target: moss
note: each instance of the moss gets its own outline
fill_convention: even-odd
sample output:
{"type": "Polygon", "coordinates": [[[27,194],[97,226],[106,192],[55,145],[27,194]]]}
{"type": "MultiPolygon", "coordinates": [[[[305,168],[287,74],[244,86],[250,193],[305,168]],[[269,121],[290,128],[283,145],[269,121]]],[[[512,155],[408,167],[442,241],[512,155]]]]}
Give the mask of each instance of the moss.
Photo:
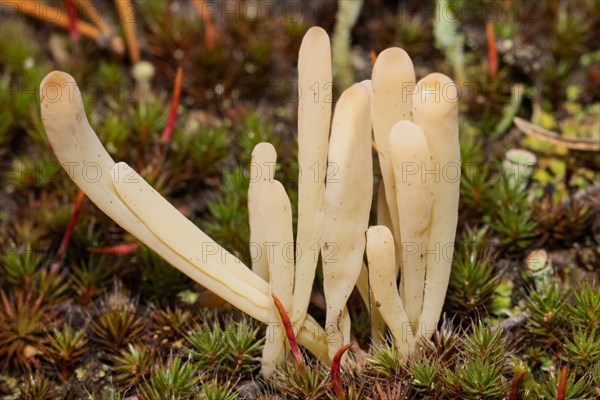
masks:
{"type": "Polygon", "coordinates": [[[117,351],[130,343],[138,342],[142,340],[142,336],[148,323],[146,319],[138,317],[137,312],[137,308],[135,304],[130,303],[128,304],[118,304],[112,307],[101,310],[92,321],[89,328],[91,333],[91,338],[99,345],[109,351],[117,351]]]}
{"type": "MultiPolygon", "coordinates": [[[[200,17],[187,1],[136,1],[142,57],[154,64],[156,73],[147,96],[140,100],[126,60],[102,51],[93,41],[69,42],[66,32],[17,13],[3,21],[0,47],[0,317],[0,396],[30,399],[90,398],[115,400],[134,395],[145,399],[173,397],[219,399],[243,398],[247,380],[255,382],[252,393],[259,398],[332,398],[328,367],[308,361],[307,373],[286,364],[274,379],[265,381],[258,375],[263,338],[261,327],[223,306],[213,311],[199,307],[196,284],[142,246],[128,254],[95,255],[87,251],[133,240],[90,203],[84,206],[62,265],[51,266],[68,223],[76,190],[53,159],[39,115],[37,93],[41,77],[61,64],[47,44],[52,34],[65,46],[70,72],[96,92],[84,97],[89,116],[114,160],[128,160],[187,216],[243,261],[249,263],[247,212],[248,169],[252,148],[264,140],[277,148],[280,167],[276,172],[295,204],[297,179],[282,172],[295,170],[295,100],[291,93],[297,50],[307,25],[333,25],[335,8],[302,3],[301,18],[292,18],[293,8],[273,10],[254,20],[215,12],[218,40],[211,45],[200,17]],[[178,66],[184,69],[183,90],[172,142],[167,147],[158,143],[166,121],[173,80],[178,66]]],[[[342,382],[348,398],[507,398],[517,375],[524,372],[514,392],[523,398],[557,398],[562,367],[567,367],[566,398],[595,398],[600,387],[598,328],[600,309],[598,241],[598,206],[584,193],[599,179],[597,154],[572,151],[523,136],[509,122],[514,114],[573,138],[597,138],[600,71],[597,66],[598,2],[574,1],[538,3],[535,9],[519,2],[485,1],[476,11],[468,1],[448,1],[449,10],[456,16],[452,29],[464,39],[461,49],[451,48],[453,56],[462,52],[464,66],[453,75],[465,77],[460,104],[461,155],[463,166],[459,227],[443,323],[430,341],[423,341],[408,359],[401,359],[389,342],[366,359],[350,357],[342,369],[342,382]],[[525,185],[513,185],[500,166],[509,147],[535,151],[539,167],[525,185]],[[500,68],[494,81],[488,76],[483,9],[500,12],[495,23],[500,68]],[[543,249],[551,260],[542,279],[536,279],[524,265],[530,251],[543,249]],[[526,88],[516,99],[514,87],[526,88]]],[[[416,2],[400,2],[396,9],[364,7],[350,38],[358,76],[370,75],[370,51],[400,45],[418,60],[418,76],[461,65],[434,48],[432,10],[416,2]]],[[[363,347],[369,343],[368,315],[363,307],[351,310],[354,338],[363,347]]],[[[322,321],[322,311],[312,313],[322,321]]]]}
{"type": "Polygon", "coordinates": [[[45,304],[43,295],[34,298],[31,293],[17,292],[7,293],[0,290],[0,319],[3,328],[0,332],[0,355],[2,355],[2,367],[6,368],[10,366],[20,369],[24,369],[33,365],[39,365],[38,355],[45,353],[48,343],[47,334],[60,320],[57,312],[50,309],[49,305],[45,304]]]}
{"type": "Polygon", "coordinates": [[[211,324],[197,325],[185,336],[189,350],[189,354],[196,363],[207,375],[215,377],[220,376],[229,379],[236,377],[240,379],[250,377],[254,371],[258,371],[260,356],[262,349],[262,341],[258,336],[258,328],[253,328],[248,321],[230,321],[223,330],[217,320],[211,324]]]}
{"type": "Polygon", "coordinates": [[[149,376],[155,357],[152,350],[142,345],[129,344],[127,348],[122,350],[113,360],[113,368],[115,379],[118,383],[126,387],[136,385],[141,383],[149,376]]]}
{"type": "Polygon", "coordinates": [[[173,357],[168,364],[158,367],[152,372],[148,381],[143,384],[140,391],[144,399],[151,400],[158,400],[170,398],[185,399],[193,398],[197,393],[196,385],[198,381],[197,370],[192,364],[184,361],[179,357],[173,357]]]}
{"type": "Polygon", "coordinates": [[[142,291],[149,297],[165,304],[173,301],[180,292],[191,287],[192,281],[185,275],[170,265],[154,252],[145,246],[140,246],[138,253],[138,263],[140,268],[142,281],[141,286],[142,291]]]}
{"type": "Polygon", "coordinates": [[[484,315],[489,312],[494,298],[494,293],[499,283],[499,279],[493,267],[494,258],[487,247],[488,238],[485,230],[474,231],[466,230],[458,243],[452,267],[446,303],[446,307],[467,322],[467,317],[477,314],[484,315]]]}

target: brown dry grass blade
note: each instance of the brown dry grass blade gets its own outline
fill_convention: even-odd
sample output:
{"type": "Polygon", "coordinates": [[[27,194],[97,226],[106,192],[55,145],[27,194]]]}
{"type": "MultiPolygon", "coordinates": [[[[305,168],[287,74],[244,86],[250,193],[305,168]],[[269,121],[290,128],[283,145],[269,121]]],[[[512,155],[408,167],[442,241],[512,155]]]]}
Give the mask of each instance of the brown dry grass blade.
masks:
{"type": "Polygon", "coordinates": [[[517,117],[514,117],[513,121],[518,129],[525,134],[533,136],[546,142],[565,147],[572,150],[589,151],[600,151],[600,140],[596,139],[580,139],[561,136],[559,133],[545,129],[537,125],[517,117]]]}

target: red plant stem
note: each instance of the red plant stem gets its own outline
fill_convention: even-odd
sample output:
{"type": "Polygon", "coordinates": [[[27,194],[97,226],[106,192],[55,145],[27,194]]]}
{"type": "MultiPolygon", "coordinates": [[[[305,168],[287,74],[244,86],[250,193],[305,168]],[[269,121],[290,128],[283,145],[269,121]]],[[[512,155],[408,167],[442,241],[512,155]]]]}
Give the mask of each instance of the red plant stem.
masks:
{"type": "Polygon", "coordinates": [[[65,5],[68,13],[69,25],[69,34],[70,38],[74,43],[79,37],[79,33],[77,23],[77,16],[75,6],[72,0],[65,0],[65,5]]]}
{"type": "Polygon", "coordinates": [[[562,368],[560,378],[559,385],[558,387],[556,400],[563,400],[565,399],[566,387],[567,386],[568,370],[566,366],[562,368]]]}
{"type": "Polygon", "coordinates": [[[167,124],[163,132],[161,139],[161,144],[165,144],[169,142],[171,138],[173,132],[177,114],[177,110],[179,103],[181,92],[181,88],[183,73],[182,67],[178,67],[177,73],[173,90],[173,94],[167,124]]]}
{"type": "MultiPolygon", "coordinates": [[[[24,14],[65,29],[69,29],[69,18],[63,11],[48,4],[44,4],[43,7],[39,7],[36,3],[32,2],[5,0],[0,0],[0,5],[15,9],[24,14]]],[[[82,21],[76,21],[78,32],[82,35],[98,42],[101,37],[101,31],[95,26],[82,21]]],[[[123,43],[121,38],[117,36],[113,36],[108,43],[110,49],[119,54],[123,54],[123,43]]]]}
{"type": "Polygon", "coordinates": [[[336,353],[332,361],[331,371],[331,375],[332,385],[338,399],[341,400],[346,400],[345,392],[342,386],[341,379],[341,370],[340,366],[342,357],[347,350],[352,346],[352,343],[350,342],[340,348],[336,353]]]}
{"type": "Polygon", "coordinates": [[[208,50],[214,50],[217,44],[218,36],[217,30],[211,18],[205,19],[205,31],[204,29],[205,37],[205,43],[208,50]]]}
{"type": "Polygon", "coordinates": [[[56,255],[55,259],[51,267],[51,271],[57,271],[64,260],[65,259],[67,250],[70,243],[71,239],[77,220],[85,199],[85,194],[80,190],[77,195],[75,202],[74,209],[56,255]]]}
{"type": "Polygon", "coordinates": [[[123,243],[112,246],[104,247],[91,247],[87,248],[87,252],[95,254],[128,254],[133,252],[137,250],[139,246],[136,242],[130,242],[128,243],[123,243]]]}
{"type": "Polygon", "coordinates": [[[511,385],[511,387],[508,398],[510,400],[517,400],[520,384],[522,380],[526,373],[525,371],[521,371],[515,376],[511,385]]]}
{"type": "Polygon", "coordinates": [[[489,74],[492,81],[494,81],[496,78],[498,67],[498,55],[497,51],[495,35],[494,26],[492,22],[487,22],[486,27],[487,40],[488,52],[488,64],[489,74]]]}
{"type": "MultiPolygon", "coordinates": [[[[0,4],[7,7],[16,9],[22,13],[57,26],[68,29],[69,27],[69,18],[62,10],[46,4],[42,7],[30,7],[31,3],[6,0],[0,0],[0,4]]],[[[81,34],[94,40],[98,39],[100,32],[96,27],[83,21],[78,21],[77,24],[78,30],[81,34]]]]}
{"type": "Polygon", "coordinates": [[[370,52],[370,56],[372,65],[374,65],[376,61],[377,57],[377,53],[373,50],[370,52]]]}
{"type": "Polygon", "coordinates": [[[298,343],[294,334],[293,328],[289,318],[288,314],[283,305],[276,295],[272,292],[272,297],[273,299],[285,329],[292,353],[296,361],[297,365],[301,372],[304,372],[306,369],[306,365],[299,348],[298,343]]]}
{"type": "Polygon", "coordinates": [[[213,50],[217,44],[218,38],[218,32],[211,14],[207,9],[204,0],[191,0],[192,5],[196,8],[202,19],[204,23],[204,29],[205,45],[208,50],[213,50]]]}

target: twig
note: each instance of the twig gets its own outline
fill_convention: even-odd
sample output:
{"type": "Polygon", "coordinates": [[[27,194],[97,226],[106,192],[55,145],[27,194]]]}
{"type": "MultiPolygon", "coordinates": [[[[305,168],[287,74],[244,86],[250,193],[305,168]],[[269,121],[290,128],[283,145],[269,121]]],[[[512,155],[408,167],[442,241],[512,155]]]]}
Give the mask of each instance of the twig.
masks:
{"type": "Polygon", "coordinates": [[[51,271],[54,272],[58,271],[66,256],[66,254],[77,220],[85,199],[85,195],[83,191],[80,190],[77,195],[76,201],[75,202],[74,209],[61,242],[54,261],[51,266],[51,271]]]}
{"type": "Polygon", "coordinates": [[[341,359],[344,354],[354,343],[350,342],[340,348],[336,353],[333,359],[331,369],[331,375],[332,385],[337,398],[340,400],[346,400],[345,392],[342,386],[341,379],[341,374],[340,369],[341,359]]]}
{"type": "Polygon", "coordinates": [[[520,131],[528,135],[534,136],[546,142],[563,146],[569,149],[585,151],[600,151],[600,140],[596,139],[582,139],[567,137],[565,137],[556,132],[548,130],[517,117],[512,120],[520,131]]]}
{"type": "MultiPolygon", "coordinates": [[[[69,29],[69,20],[67,15],[61,10],[52,6],[44,4],[36,4],[32,7],[30,2],[22,1],[0,0],[0,4],[13,8],[24,14],[43,21],[47,22],[64,29],[69,29]]],[[[105,37],[95,26],[83,21],[77,21],[77,29],[80,34],[93,40],[102,46],[105,42],[105,37]]],[[[123,46],[121,38],[114,35],[107,44],[111,50],[118,54],[123,54],[123,46]]]]}
{"type": "Polygon", "coordinates": [[[134,65],[140,60],[140,51],[136,34],[136,21],[133,6],[130,0],[114,0],[118,11],[119,18],[123,27],[123,30],[125,34],[128,52],[131,63],[134,65]]]}
{"type": "Polygon", "coordinates": [[[514,328],[521,325],[526,322],[529,317],[529,312],[522,312],[506,319],[501,321],[500,324],[491,326],[492,332],[496,332],[497,329],[501,329],[502,331],[506,331],[514,328]]]}

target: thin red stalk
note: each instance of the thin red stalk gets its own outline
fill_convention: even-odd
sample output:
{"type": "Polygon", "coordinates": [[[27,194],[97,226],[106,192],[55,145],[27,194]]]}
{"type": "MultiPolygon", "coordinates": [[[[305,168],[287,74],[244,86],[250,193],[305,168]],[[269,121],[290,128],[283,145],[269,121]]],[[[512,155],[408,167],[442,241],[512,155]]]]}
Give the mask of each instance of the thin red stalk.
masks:
{"type": "Polygon", "coordinates": [[[520,384],[522,380],[526,373],[525,371],[520,371],[514,378],[511,385],[511,389],[510,390],[508,399],[511,400],[517,400],[520,384]]]}
{"type": "Polygon", "coordinates": [[[370,54],[370,56],[372,64],[373,66],[375,63],[377,58],[377,54],[373,49],[370,54]]]}
{"type": "MultiPolygon", "coordinates": [[[[0,0],[0,4],[10,8],[14,8],[22,13],[43,21],[60,27],[64,29],[69,29],[69,17],[60,9],[44,3],[44,7],[29,7],[27,2],[21,2],[6,0],[0,0]]],[[[96,27],[83,21],[77,21],[78,30],[81,34],[94,40],[99,40],[100,32],[96,27]]]]}
{"type": "Polygon", "coordinates": [[[341,379],[341,370],[340,366],[342,357],[347,350],[352,346],[352,343],[350,342],[340,348],[336,353],[332,361],[331,371],[331,375],[332,385],[338,399],[341,400],[346,400],[345,392],[342,386],[341,379]]]}
{"type": "Polygon", "coordinates": [[[133,242],[123,243],[112,246],[104,247],[91,247],[87,248],[87,252],[95,254],[128,254],[136,251],[139,247],[137,243],[133,242]]]}
{"type": "Polygon", "coordinates": [[[217,28],[216,27],[211,13],[207,12],[206,7],[204,0],[191,0],[192,4],[197,10],[201,17],[204,23],[204,30],[205,44],[208,50],[213,50],[217,44],[218,38],[217,28]]]}
{"type": "Polygon", "coordinates": [[[74,209],[56,255],[55,259],[51,267],[51,271],[57,271],[64,260],[65,259],[67,250],[70,243],[71,239],[77,220],[85,199],[85,194],[80,190],[77,195],[75,202],[74,209]]]}
{"type": "MultiPolygon", "coordinates": [[[[15,9],[24,14],[65,29],[69,29],[69,18],[62,10],[47,4],[42,7],[29,7],[30,3],[24,1],[0,0],[0,5],[15,9]]],[[[76,21],[78,32],[82,35],[98,42],[101,37],[101,32],[96,26],[82,21],[76,21]]],[[[122,39],[118,36],[114,36],[110,39],[109,48],[119,54],[124,52],[122,39]]]]}
{"type": "Polygon", "coordinates": [[[75,6],[72,0],[65,0],[65,5],[68,13],[69,25],[69,36],[72,41],[76,41],[79,37],[79,32],[77,24],[77,16],[75,6]]]}
{"type": "Polygon", "coordinates": [[[205,20],[205,31],[204,29],[205,37],[205,43],[208,50],[213,50],[216,46],[218,38],[217,28],[210,17],[205,20]]]}
{"type": "Polygon", "coordinates": [[[283,305],[276,295],[272,292],[272,297],[280,316],[285,329],[292,353],[296,361],[298,368],[302,371],[306,371],[306,366],[296,339],[288,314],[283,305]]]}
{"type": "Polygon", "coordinates": [[[488,64],[489,74],[492,81],[496,79],[498,68],[498,54],[496,44],[496,40],[495,35],[494,26],[492,22],[487,22],[486,27],[487,40],[488,52],[488,64]]]}
{"type": "Polygon", "coordinates": [[[168,119],[167,124],[163,132],[161,139],[161,144],[165,144],[169,142],[171,138],[174,128],[181,92],[181,88],[183,73],[182,67],[178,67],[177,73],[173,90],[173,93],[170,110],[168,119]]]}
{"type": "Polygon", "coordinates": [[[560,378],[559,385],[558,387],[556,400],[563,400],[565,399],[566,387],[567,386],[568,370],[566,366],[562,368],[560,378]]]}

